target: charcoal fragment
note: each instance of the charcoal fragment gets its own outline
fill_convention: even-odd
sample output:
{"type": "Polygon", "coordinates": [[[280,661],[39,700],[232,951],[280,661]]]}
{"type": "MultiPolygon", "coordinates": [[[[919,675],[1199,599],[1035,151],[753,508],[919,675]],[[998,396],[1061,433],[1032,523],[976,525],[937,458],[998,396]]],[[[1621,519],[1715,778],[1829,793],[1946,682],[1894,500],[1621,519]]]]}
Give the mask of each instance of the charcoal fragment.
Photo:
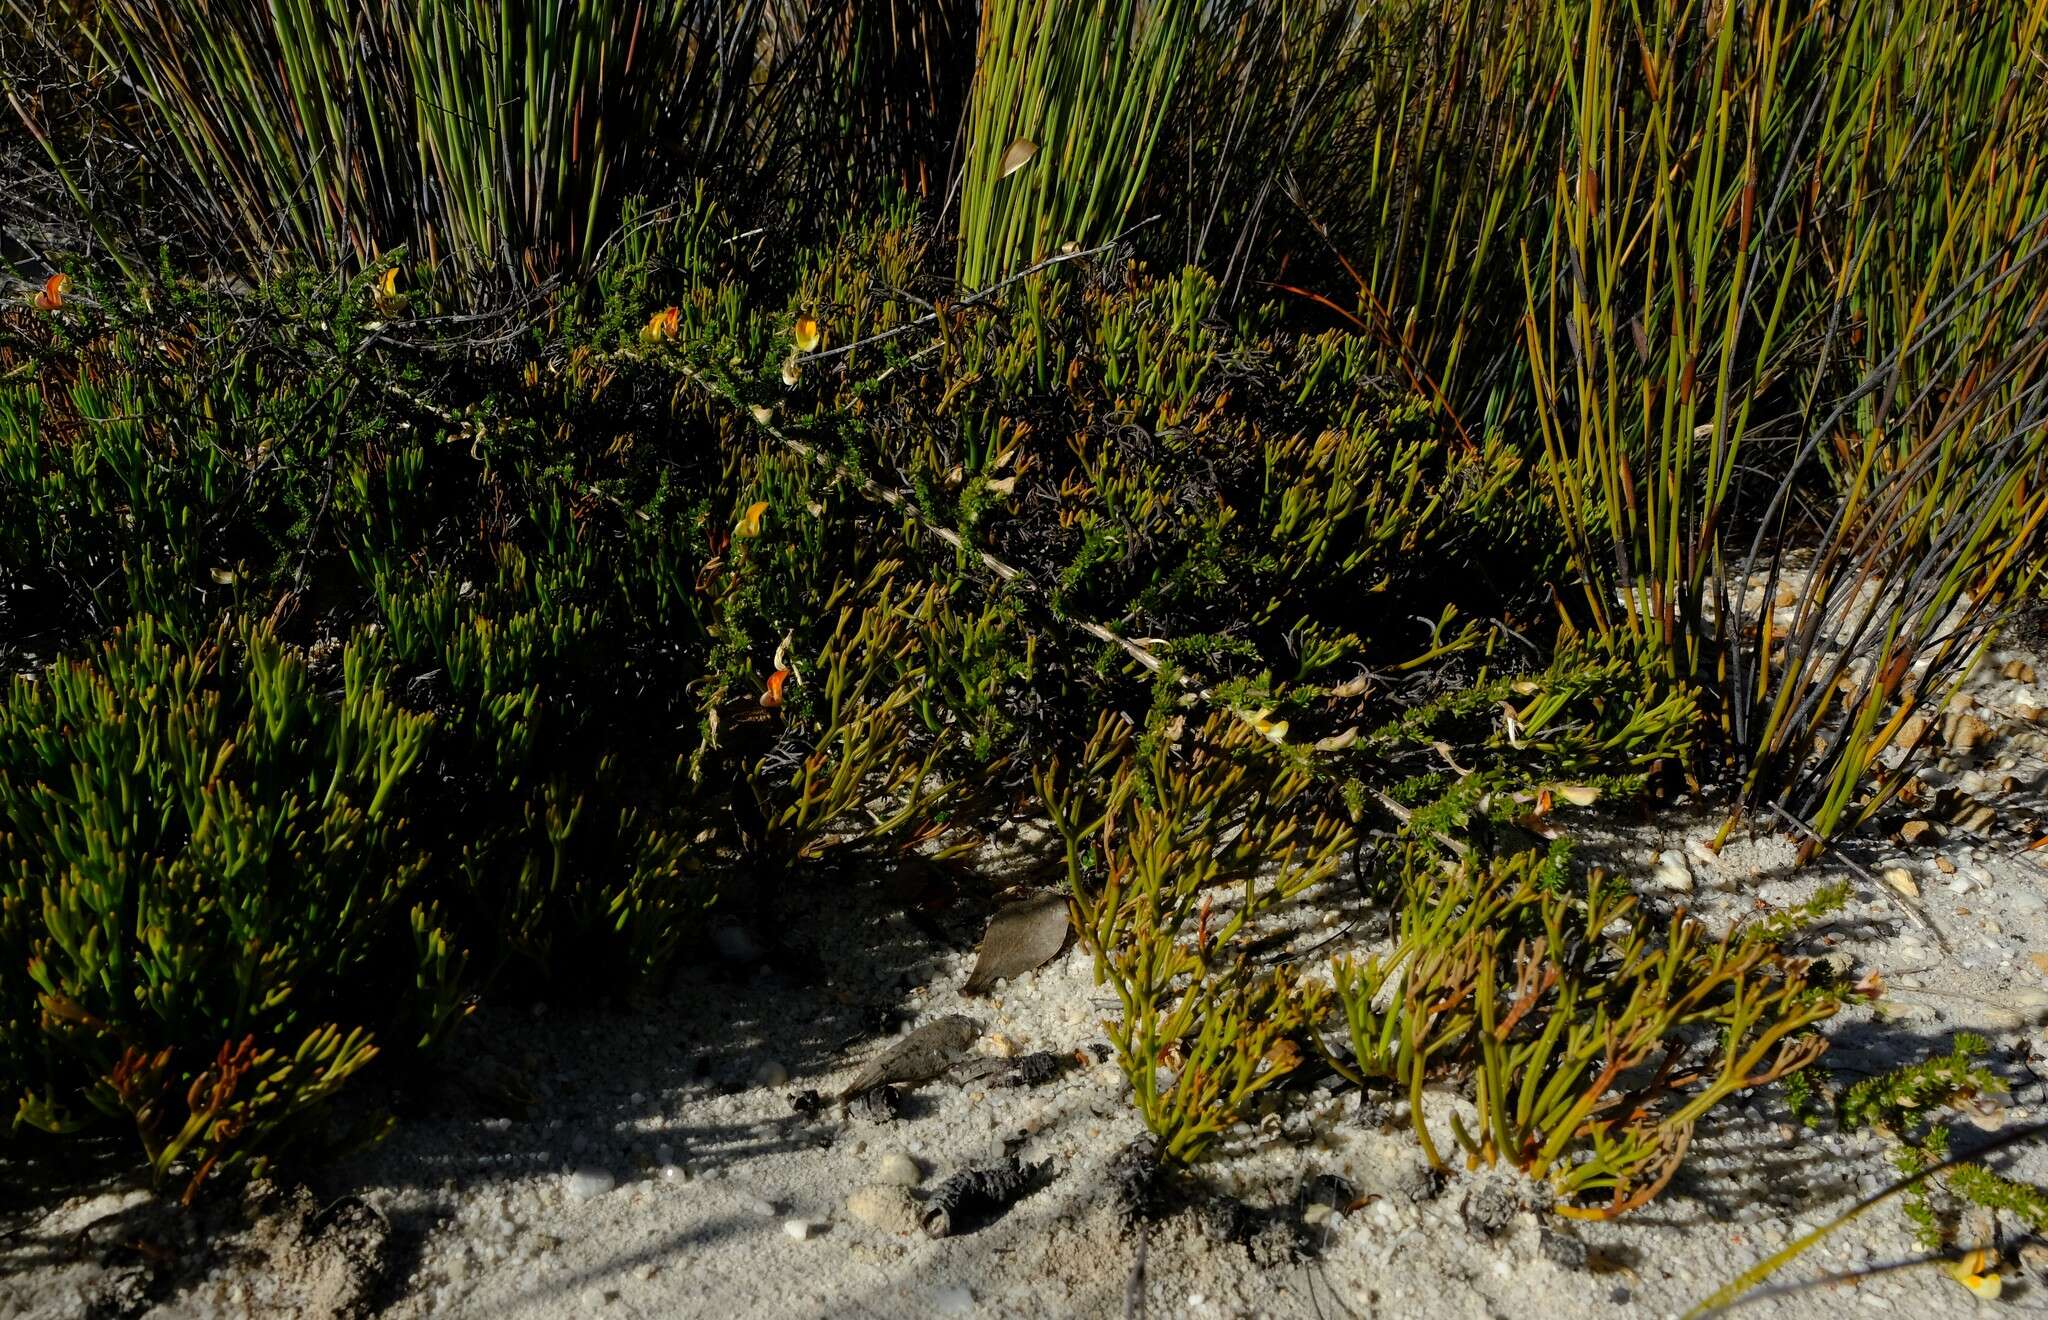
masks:
{"type": "Polygon", "coordinates": [[[1488,1181],[1477,1185],[1467,1194],[1461,1207],[1461,1213],[1468,1230],[1480,1237],[1492,1238],[1506,1228],[1520,1209],[1515,1197],[1500,1182],[1488,1181]]]}
{"type": "Polygon", "coordinates": [[[1584,1271],[1589,1264],[1589,1250],[1587,1244],[1577,1236],[1545,1227],[1541,1232],[1539,1239],[1539,1252],[1546,1259],[1564,1269],[1572,1271],[1584,1271]]]}
{"type": "Polygon", "coordinates": [[[857,1096],[849,1105],[849,1112],[855,1117],[871,1123],[888,1123],[896,1121],[901,1115],[904,1098],[903,1093],[898,1087],[885,1085],[857,1096]]]}
{"type": "Polygon", "coordinates": [[[819,1113],[826,1102],[815,1089],[807,1089],[801,1092],[793,1093],[788,1097],[793,1112],[801,1116],[810,1117],[819,1113]]]}
{"type": "Polygon", "coordinates": [[[998,1087],[1032,1087],[1045,1084],[1055,1079],[1063,1070],[1071,1056],[1045,1051],[1039,1051],[1008,1061],[1008,1067],[991,1080],[990,1085],[998,1087]]]}
{"type": "Polygon", "coordinates": [[[924,1208],[920,1223],[928,1236],[939,1239],[965,1230],[983,1220],[994,1217],[1030,1191],[1048,1164],[1028,1164],[1015,1157],[995,1163],[966,1169],[949,1177],[934,1191],[924,1208]]]}
{"type": "Polygon", "coordinates": [[[1156,1140],[1145,1135],[1129,1143],[1111,1159],[1106,1176],[1109,1183],[1113,1210],[1120,1227],[1127,1232],[1138,1223],[1157,1220],[1164,1213],[1166,1194],[1165,1174],[1156,1140]]]}

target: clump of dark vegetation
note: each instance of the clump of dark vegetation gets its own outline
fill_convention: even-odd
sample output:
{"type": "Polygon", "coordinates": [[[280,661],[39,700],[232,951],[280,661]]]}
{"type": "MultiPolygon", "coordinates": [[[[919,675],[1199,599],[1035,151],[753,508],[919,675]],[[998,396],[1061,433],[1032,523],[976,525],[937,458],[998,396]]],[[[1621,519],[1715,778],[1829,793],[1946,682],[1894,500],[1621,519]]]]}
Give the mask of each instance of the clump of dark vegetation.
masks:
{"type": "MultiPolygon", "coordinates": [[[[14,285],[0,328],[0,1080],[22,1142],[125,1127],[158,1176],[194,1190],[221,1164],[320,1153],[381,1130],[333,1098],[372,1074],[400,1085],[482,995],[636,993],[699,954],[710,906],[767,914],[859,868],[966,855],[1020,804],[1054,823],[1077,932],[1121,1006],[1110,1038],[1151,1134],[1147,1169],[1215,1150],[1310,1059],[1406,1103],[1435,1182],[1424,1082],[1470,1080],[1478,1116],[1454,1126],[1460,1154],[1545,1179],[1563,1215],[1622,1214],[1667,1185],[1701,1116],[1738,1091],[1801,1075],[1842,995],[1793,951],[1801,914],[1720,931],[1638,915],[1618,878],[1582,874],[1569,837],[1573,809],[1694,790],[1741,819],[1791,817],[1819,847],[1879,812],[1933,743],[1925,720],[2013,604],[2033,595],[2048,497],[2048,200],[2036,19],[1976,0],[1825,7],[1537,0],[1454,3],[600,2],[577,8],[448,0],[274,6],[7,2],[0,34],[13,210],[0,243],[14,285]],[[1387,947],[1316,975],[1253,951],[1265,920],[1341,882],[1395,913],[1387,947]]],[[[847,1097],[885,1120],[915,1076],[847,1097]]],[[[1016,1167],[960,1191],[996,1201],[1018,1189],[1016,1167]]]]}

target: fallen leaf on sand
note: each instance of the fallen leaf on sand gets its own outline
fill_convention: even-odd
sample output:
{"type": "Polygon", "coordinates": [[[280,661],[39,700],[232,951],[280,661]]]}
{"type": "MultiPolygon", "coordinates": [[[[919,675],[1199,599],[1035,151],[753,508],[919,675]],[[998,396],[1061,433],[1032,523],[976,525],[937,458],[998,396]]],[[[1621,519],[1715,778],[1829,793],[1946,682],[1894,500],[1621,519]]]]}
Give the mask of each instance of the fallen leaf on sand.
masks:
{"type": "Polygon", "coordinates": [[[960,992],[969,995],[985,993],[999,980],[1013,977],[1049,962],[1065,946],[1069,925],[1067,899],[1061,894],[1047,894],[1007,905],[994,915],[982,942],[975,967],[960,992]]]}

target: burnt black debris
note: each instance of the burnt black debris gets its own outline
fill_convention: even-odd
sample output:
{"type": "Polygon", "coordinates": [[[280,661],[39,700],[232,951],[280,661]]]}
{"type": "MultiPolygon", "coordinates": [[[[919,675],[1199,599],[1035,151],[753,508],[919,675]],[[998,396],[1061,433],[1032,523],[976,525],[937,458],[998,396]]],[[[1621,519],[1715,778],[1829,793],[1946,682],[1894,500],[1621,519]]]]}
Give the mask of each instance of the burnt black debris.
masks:
{"type": "Polygon", "coordinates": [[[1120,1227],[1127,1232],[1140,1222],[1150,1222],[1158,1219],[1165,1213],[1167,1186],[1156,1140],[1146,1135],[1128,1143],[1111,1161],[1105,1174],[1110,1188],[1113,1210],[1120,1227]]]}
{"type": "Polygon", "coordinates": [[[999,1087],[1033,1087],[1045,1084],[1057,1078],[1071,1061],[1071,1056],[1047,1051],[1041,1051],[1024,1055],[1008,1062],[1008,1066],[993,1077],[989,1084],[999,1087]]]}
{"type": "Polygon", "coordinates": [[[857,1097],[849,1104],[849,1113],[856,1118],[875,1123],[888,1123],[896,1121],[901,1115],[904,1101],[903,1091],[894,1086],[884,1085],[857,1097]]]}
{"type": "Polygon", "coordinates": [[[1049,1163],[1030,1164],[1013,1157],[993,1164],[973,1167],[955,1174],[940,1184],[924,1207],[921,1222],[926,1234],[936,1239],[968,1231],[996,1217],[1034,1188],[1049,1163]]]}
{"type": "Polygon", "coordinates": [[[1501,1183],[1486,1181],[1472,1188],[1463,1201],[1461,1212],[1467,1229],[1479,1237],[1492,1238],[1506,1228],[1520,1208],[1514,1196],[1501,1183]]]}

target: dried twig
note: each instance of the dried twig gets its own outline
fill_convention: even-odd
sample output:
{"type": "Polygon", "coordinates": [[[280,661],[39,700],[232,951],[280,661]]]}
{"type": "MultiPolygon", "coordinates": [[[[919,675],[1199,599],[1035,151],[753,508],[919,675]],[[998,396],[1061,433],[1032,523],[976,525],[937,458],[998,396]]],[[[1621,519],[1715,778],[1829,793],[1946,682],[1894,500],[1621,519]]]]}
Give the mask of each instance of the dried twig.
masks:
{"type": "Polygon", "coordinates": [[[1913,922],[1931,934],[1945,954],[1952,954],[1954,950],[1944,933],[1908,899],[1837,848],[1805,822],[1775,802],[1770,807],[1782,819],[1813,842],[1820,852],[1816,857],[1832,850],[1850,870],[1904,910],[1913,922]]]}

